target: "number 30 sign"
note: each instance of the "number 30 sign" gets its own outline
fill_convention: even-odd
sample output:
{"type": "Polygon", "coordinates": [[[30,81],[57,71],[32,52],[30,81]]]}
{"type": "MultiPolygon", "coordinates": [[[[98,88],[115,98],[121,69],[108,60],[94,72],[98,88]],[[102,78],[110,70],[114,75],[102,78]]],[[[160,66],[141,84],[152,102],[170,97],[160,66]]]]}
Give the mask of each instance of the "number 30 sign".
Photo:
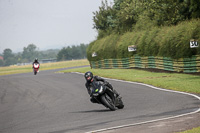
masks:
{"type": "Polygon", "coordinates": [[[198,41],[198,40],[191,39],[190,42],[190,48],[195,48],[199,46],[198,41]]]}

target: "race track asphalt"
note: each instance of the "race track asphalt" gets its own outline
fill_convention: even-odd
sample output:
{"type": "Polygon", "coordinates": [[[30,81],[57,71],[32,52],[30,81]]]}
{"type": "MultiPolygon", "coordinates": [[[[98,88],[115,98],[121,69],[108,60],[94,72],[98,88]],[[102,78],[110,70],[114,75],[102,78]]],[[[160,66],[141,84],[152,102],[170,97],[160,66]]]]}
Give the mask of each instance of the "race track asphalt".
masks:
{"type": "Polygon", "coordinates": [[[74,133],[80,133],[93,131],[122,125],[138,123],[159,119],[176,116],[192,112],[199,110],[200,100],[190,95],[177,93],[154,89],[143,85],[107,79],[120,94],[125,105],[125,108],[121,110],[111,111],[103,106],[98,104],[91,103],[85,87],[85,80],[82,74],[68,73],[64,74],[60,73],[54,73],[59,70],[50,70],[46,71],[40,71],[36,76],[31,73],[19,74],[0,76],[0,133],[67,133],[65,132],[74,133]]]}

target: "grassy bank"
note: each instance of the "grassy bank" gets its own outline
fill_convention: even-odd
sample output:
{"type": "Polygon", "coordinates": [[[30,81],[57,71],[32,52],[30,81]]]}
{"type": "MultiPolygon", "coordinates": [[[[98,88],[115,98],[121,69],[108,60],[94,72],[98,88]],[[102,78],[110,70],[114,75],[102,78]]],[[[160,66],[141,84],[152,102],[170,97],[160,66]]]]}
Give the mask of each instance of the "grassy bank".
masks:
{"type": "Polygon", "coordinates": [[[92,42],[90,44],[87,50],[87,58],[91,61],[97,61],[103,59],[110,59],[131,57],[136,54],[140,56],[153,56],[166,57],[170,57],[173,59],[177,59],[190,57],[193,55],[200,55],[200,47],[192,49],[190,48],[189,43],[190,45],[190,40],[193,39],[200,40],[200,19],[195,19],[197,20],[192,20],[183,22],[175,26],[153,27],[149,28],[151,29],[133,31],[131,32],[127,32],[123,34],[114,33],[110,35],[92,42]],[[132,46],[130,45],[134,45],[137,47],[137,51],[132,52],[128,52],[128,46],[132,46]],[[92,57],[92,52],[97,52],[95,53],[99,56],[93,57],[92,57]]]}
{"type": "MultiPolygon", "coordinates": [[[[64,68],[78,66],[89,65],[89,64],[88,60],[84,59],[85,60],[77,60],[65,61],[61,62],[49,63],[44,63],[40,64],[40,71],[44,70],[48,70],[55,69],[64,68]]],[[[27,65],[23,66],[14,66],[4,67],[0,67],[0,75],[8,75],[10,74],[25,73],[34,71],[32,69],[32,65],[27,65]]]]}

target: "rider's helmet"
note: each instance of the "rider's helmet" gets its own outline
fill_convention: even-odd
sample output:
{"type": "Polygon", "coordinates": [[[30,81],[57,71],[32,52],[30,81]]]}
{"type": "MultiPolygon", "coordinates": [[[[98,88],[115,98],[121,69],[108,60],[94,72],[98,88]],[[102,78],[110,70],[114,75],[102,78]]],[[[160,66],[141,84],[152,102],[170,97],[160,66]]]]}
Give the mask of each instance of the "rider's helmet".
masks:
{"type": "Polygon", "coordinates": [[[87,81],[91,82],[93,78],[93,73],[89,71],[87,72],[86,72],[84,76],[86,80],[87,81]]]}
{"type": "Polygon", "coordinates": [[[38,62],[38,60],[39,59],[35,58],[35,62],[38,62]]]}

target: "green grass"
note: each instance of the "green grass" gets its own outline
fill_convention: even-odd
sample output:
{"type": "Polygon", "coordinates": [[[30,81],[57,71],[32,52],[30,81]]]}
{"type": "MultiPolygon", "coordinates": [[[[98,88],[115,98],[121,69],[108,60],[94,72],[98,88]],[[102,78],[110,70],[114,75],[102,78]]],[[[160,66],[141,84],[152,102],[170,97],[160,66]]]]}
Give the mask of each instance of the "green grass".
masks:
{"type": "Polygon", "coordinates": [[[182,132],[179,133],[200,133],[200,127],[196,127],[198,128],[193,128],[193,129],[182,132]]]}
{"type": "Polygon", "coordinates": [[[90,71],[94,73],[94,75],[96,75],[104,77],[117,79],[129,81],[138,82],[149,84],[154,86],[173,90],[186,92],[200,94],[200,76],[191,75],[187,74],[167,73],[150,72],[141,70],[131,69],[91,69],[88,67],[84,68],[65,70],[61,72],[78,72],[85,73],[86,71],[90,71]]]}
{"type": "MultiPolygon", "coordinates": [[[[55,69],[64,68],[78,66],[89,65],[89,64],[88,60],[84,59],[85,60],[78,60],[66,61],[51,63],[44,63],[40,64],[40,71],[44,70],[48,70],[55,69]]],[[[34,71],[32,69],[32,65],[28,65],[24,66],[14,66],[4,67],[0,67],[0,75],[8,75],[10,74],[25,73],[34,71]]]]}

